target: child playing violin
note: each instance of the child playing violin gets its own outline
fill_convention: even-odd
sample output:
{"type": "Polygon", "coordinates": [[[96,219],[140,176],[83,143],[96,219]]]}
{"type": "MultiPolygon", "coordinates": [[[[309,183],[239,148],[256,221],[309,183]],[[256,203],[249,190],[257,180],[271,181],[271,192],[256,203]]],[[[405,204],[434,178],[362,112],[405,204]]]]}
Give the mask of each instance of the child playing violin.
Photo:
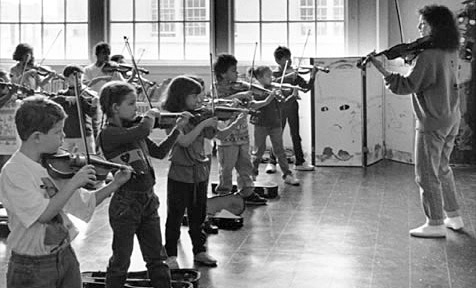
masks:
{"type": "Polygon", "coordinates": [[[62,142],[64,120],[67,116],[60,105],[42,96],[33,96],[25,99],[16,112],[15,119],[17,130],[22,142],[20,149],[16,151],[3,168],[0,177],[0,199],[7,211],[10,233],[7,240],[10,255],[6,280],[8,288],[49,287],[82,288],[79,264],[71,244],[74,238],[78,235],[78,231],[67,215],[71,214],[86,222],[90,220],[95,209],[101,202],[130,178],[131,173],[128,169],[117,172],[113,181],[96,191],[88,191],[80,188],[93,183],[96,179],[94,166],[86,164],[60,187],[57,182],[40,163],[43,154],[56,153],[62,142]]]}
{"type": "MultiPolygon", "coordinates": [[[[299,105],[297,99],[298,98],[292,95],[297,95],[298,92],[295,88],[293,92],[284,92],[283,95],[287,100],[281,105],[282,113],[281,124],[283,131],[288,121],[289,125],[295,158],[295,170],[302,171],[313,171],[315,166],[305,163],[301,142],[299,119],[299,105]]],[[[291,68],[292,61],[291,52],[288,47],[280,46],[275,49],[274,54],[275,62],[279,65],[278,70],[273,71],[273,76],[276,80],[283,76],[283,71],[286,66],[291,68]]],[[[309,81],[306,81],[296,73],[292,73],[291,75],[284,78],[284,83],[288,83],[295,86],[298,86],[306,90],[310,90],[314,84],[315,75],[317,71],[317,68],[312,68],[311,75],[309,81]]],[[[272,153],[270,158],[270,162],[266,168],[266,173],[275,173],[276,169],[276,156],[272,153]]]]}
{"type": "MultiPolygon", "coordinates": [[[[266,149],[266,139],[269,135],[271,142],[273,151],[277,157],[283,174],[283,179],[286,184],[299,185],[299,180],[296,179],[290,169],[285,153],[283,143],[281,121],[281,112],[280,105],[276,99],[271,99],[267,105],[259,109],[259,113],[251,118],[251,122],[255,125],[254,135],[255,141],[256,153],[253,162],[254,172],[257,177],[258,173],[258,168],[262,157],[266,149]]],[[[260,66],[253,70],[250,71],[263,87],[268,89],[272,89],[272,70],[267,66],[260,66]]]]}
{"type": "MultiPolygon", "coordinates": [[[[10,107],[10,103],[15,100],[14,93],[15,95],[14,90],[9,87],[10,81],[8,74],[4,69],[0,69],[0,70],[0,113],[4,112],[1,109],[2,107],[6,106],[6,109],[10,107]]],[[[11,156],[11,152],[7,153],[4,152],[6,151],[0,151],[0,170],[6,162],[10,157],[11,156]]],[[[14,110],[14,107],[10,108],[14,110]]],[[[1,129],[3,134],[3,129],[1,129]]]]}
{"type": "Polygon", "coordinates": [[[109,208],[109,219],[113,232],[112,255],[109,261],[106,276],[106,288],[123,287],[126,279],[134,242],[134,235],[137,236],[150,278],[153,287],[170,287],[170,273],[169,268],[164,262],[166,255],[162,242],[160,226],[160,219],[158,214],[159,200],[154,192],[155,174],[149,156],[161,159],[167,155],[187,123],[189,114],[184,113],[183,117],[178,118],[176,126],[162,142],[158,144],[148,138],[160,113],[157,108],[149,109],[141,119],[136,117],[137,108],[136,103],[137,96],[135,88],[126,82],[113,81],[108,83],[101,89],[100,100],[101,108],[107,117],[106,125],[99,134],[98,143],[106,159],[113,162],[132,166],[135,172],[135,176],[122,186],[112,197],[109,208]]]}
{"type": "MultiPolygon", "coordinates": [[[[207,237],[202,228],[206,216],[207,204],[207,188],[209,173],[209,161],[204,152],[204,138],[212,139],[216,132],[217,120],[214,116],[195,124],[190,122],[183,128],[183,134],[179,136],[176,143],[173,147],[169,158],[171,162],[168,174],[167,187],[167,216],[165,236],[166,240],[165,247],[168,255],[167,264],[172,268],[178,268],[177,257],[177,248],[182,220],[186,209],[188,217],[189,234],[192,241],[194,261],[200,264],[213,267],[217,265],[217,260],[207,253],[206,243],[207,237]]],[[[166,91],[166,97],[163,104],[164,109],[171,112],[193,111],[200,106],[203,95],[203,90],[201,84],[192,78],[185,76],[178,76],[171,81],[166,91]]]]}
{"type": "Polygon", "coordinates": [[[99,102],[99,98],[96,92],[82,84],[83,73],[84,71],[79,65],[67,65],[63,71],[63,75],[68,86],[67,90],[59,91],[57,96],[52,98],[52,100],[60,104],[63,108],[68,116],[65,121],[65,125],[64,129],[65,137],[62,147],[65,150],[71,153],[80,152],[86,152],[84,140],[82,139],[81,130],[79,123],[79,117],[77,103],[77,99],[75,95],[75,74],[77,74],[80,94],[81,107],[83,112],[82,119],[85,125],[87,151],[94,154],[96,150],[95,141],[93,134],[94,128],[97,129],[99,124],[95,121],[99,102]]]}
{"type": "Polygon", "coordinates": [[[51,81],[51,79],[57,74],[52,71],[41,70],[41,67],[35,66],[34,62],[33,47],[26,43],[21,43],[16,46],[15,51],[13,55],[13,60],[18,61],[15,65],[10,68],[10,72],[12,80],[12,83],[19,84],[37,91],[42,88],[51,81]],[[40,76],[40,71],[44,72],[45,76],[40,76]]]}
{"type": "MultiPolygon", "coordinates": [[[[245,203],[251,205],[265,205],[267,201],[254,192],[254,177],[253,168],[250,157],[250,151],[248,125],[246,114],[240,113],[235,117],[227,121],[220,121],[219,126],[219,131],[216,136],[217,142],[217,153],[219,165],[219,183],[216,189],[216,193],[223,194],[232,192],[232,179],[233,168],[238,172],[237,182],[240,195],[245,199],[245,203]]],[[[248,100],[252,99],[252,91],[235,93],[233,86],[237,79],[237,60],[233,55],[225,54],[220,54],[214,64],[214,72],[217,80],[216,87],[218,98],[248,100]]]]}

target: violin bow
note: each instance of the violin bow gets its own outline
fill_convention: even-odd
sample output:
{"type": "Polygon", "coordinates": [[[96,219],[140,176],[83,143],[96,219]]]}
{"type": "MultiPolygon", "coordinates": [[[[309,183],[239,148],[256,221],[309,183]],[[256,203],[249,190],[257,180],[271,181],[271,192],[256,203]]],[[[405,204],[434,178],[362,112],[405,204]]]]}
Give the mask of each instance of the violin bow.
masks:
{"type": "Polygon", "coordinates": [[[142,88],[144,94],[148,102],[150,108],[152,109],[153,107],[149,96],[146,89],[145,88],[142,78],[140,75],[140,72],[137,66],[137,64],[135,60],[127,36],[124,36],[125,45],[130,55],[132,64],[135,71],[136,75],[138,75],[139,82],[142,88]]]}
{"type": "Polygon", "coordinates": [[[302,51],[300,59],[299,57],[298,65],[296,69],[296,72],[300,70],[299,69],[302,63],[302,60],[304,56],[305,51],[308,41],[309,37],[311,33],[311,29],[308,29],[307,36],[306,34],[306,38],[302,51]]]}
{"type": "Polygon", "coordinates": [[[249,91],[251,91],[252,86],[252,82],[254,74],[255,57],[256,55],[257,48],[258,42],[255,42],[254,52],[252,62],[250,77],[249,84],[249,91]]]}
{"type": "Polygon", "coordinates": [[[44,55],[42,59],[39,64],[41,66],[45,60],[50,51],[55,43],[59,37],[62,31],[62,29],[60,29],[57,34],[55,38],[50,45],[47,51],[44,55]]]}
{"type": "Polygon", "coordinates": [[[397,14],[397,18],[399,26],[399,29],[401,41],[402,44],[404,41],[404,36],[401,17],[399,6],[398,0],[394,0],[396,12],[397,14]]]}
{"type": "Polygon", "coordinates": [[[22,85],[24,78],[25,73],[27,65],[28,65],[28,61],[29,62],[31,57],[30,54],[27,54],[27,58],[23,68],[23,70],[21,74],[21,78],[20,79],[19,84],[22,85]]]}
{"type": "Polygon", "coordinates": [[[212,100],[211,107],[212,115],[216,114],[215,113],[215,98],[217,94],[215,83],[214,73],[213,64],[213,56],[211,52],[210,54],[210,63],[211,81],[211,92],[212,100]]]}
{"type": "Polygon", "coordinates": [[[80,91],[81,88],[79,80],[79,74],[76,70],[73,75],[74,75],[74,88],[76,100],[76,104],[78,112],[78,117],[81,130],[81,136],[83,140],[85,148],[87,165],[88,164],[90,163],[90,154],[87,143],[86,134],[86,130],[83,115],[84,115],[82,109],[80,91]]]}

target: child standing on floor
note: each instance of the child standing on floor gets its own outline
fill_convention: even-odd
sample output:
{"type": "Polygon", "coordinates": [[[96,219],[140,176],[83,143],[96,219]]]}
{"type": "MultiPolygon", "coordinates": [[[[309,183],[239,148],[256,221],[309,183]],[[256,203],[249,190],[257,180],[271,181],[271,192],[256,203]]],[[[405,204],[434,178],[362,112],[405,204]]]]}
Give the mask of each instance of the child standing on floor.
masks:
{"type": "MultiPolygon", "coordinates": [[[[269,135],[272,145],[273,151],[278,159],[285,183],[293,185],[299,185],[299,181],[293,175],[290,169],[284,150],[281,123],[281,113],[278,101],[276,99],[272,99],[272,101],[267,105],[259,109],[260,113],[251,118],[251,123],[255,125],[254,133],[256,153],[253,162],[254,172],[257,177],[258,173],[258,170],[261,159],[266,149],[266,139],[269,135]]],[[[259,66],[251,72],[263,87],[267,89],[272,89],[272,70],[267,66],[259,66]]]]}
{"type": "MultiPolygon", "coordinates": [[[[206,217],[207,203],[207,188],[209,173],[209,161],[204,152],[204,138],[212,139],[216,133],[217,120],[214,116],[197,123],[188,123],[183,130],[183,134],[179,136],[171,151],[170,158],[171,163],[168,174],[167,191],[167,216],[165,236],[166,240],[165,247],[168,255],[167,264],[172,268],[178,268],[177,257],[177,248],[182,220],[186,209],[188,217],[189,234],[192,241],[194,261],[200,264],[215,267],[218,261],[207,253],[206,242],[207,236],[201,228],[206,217]]],[[[166,98],[163,104],[163,108],[170,112],[192,111],[200,106],[204,92],[199,82],[187,76],[178,76],[171,81],[166,91],[166,98]]]]}
{"type": "Polygon", "coordinates": [[[87,222],[91,219],[95,207],[130,178],[131,172],[126,170],[117,173],[113,181],[104,187],[94,192],[79,189],[88,184],[93,184],[96,179],[94,166],[90,165],[83,166],[71,179],[66,180],[61,184],[49,176],[47,169],[42,166],[42,155],[56,153],[64,138],[63,127],[66,115],[60,105],[41,96],[33,96],[24,100],[15,115],[17,131],[22,141],[20,148],[5,165],[0,176],[0,199],[7,211],[10,231],[7,241],[11,253],[7,274],[7,288],[49,287],[82,288],[81,278],[78,260],[70,244],[79,232],[65,213],[69,213],[87,222]]]}
{"type": "Polygon", "coordinates": [[[109,208],[109,220],[113,231],[112,256],[109,261],[106,277],[106,286],[111,288],[122,287],[125,283],[132,253],[135,234],[137,236],[150,278],[153,287],[170,287],[170,273],[169,268],[164,262],[166,255],[162,243],[160,224],[160,219],[158,214],[159,200],[154,191],[155,175],[149,156],[161,159],[167,155],[187,121],[189,117],[179,118],[175,127],[161,143],[157,144],[148,138],[156,120],[161,115],[157,108],[149,109],[141,119],[136,117],[137,108],[136,103],[136,89],[126,82],[118,81],[108,82],[101,90],[100,95],[101,109],[107,117],[107,123],[98,136],[98,143],[106,159],[117,163],[130,165],[135,170],[135,175],[114,194],[111,200],[109,208]]]}
{"type": "MultiPolygon", "coordinates": [[[[302,171],[314,171],[314,166],[305,162],[304,156],[301,143],[299,116],[299,108],[298,97],[290,95],[297,95],[298,91],[296,91],[284,93],[283,97],[289,99],[282,104],[281,109],[282,113],[281,124],[283,132],[287,122],[289,122],[289,128],[291,136],[295,158],[295,170],[302,171]]],[[[273,71],[273,77],[279,81],[285,67],[291,67],[292,61],[291,52],[289,48],[282,46],[280,46],[275,49],[274,54],[275,62],[279,65],[278,70],[273,71]]],[[[301,87],[307,91],[313,87],[317,69],[313,67],[309,81],[306,81],[296,73],[285,77],[284,82],[292,85],[301,87]]],[[[272,152],[270,159],[270,162],[266,168],[266,173],[274,173],[276,170],[276,158],[272,152]]]]}

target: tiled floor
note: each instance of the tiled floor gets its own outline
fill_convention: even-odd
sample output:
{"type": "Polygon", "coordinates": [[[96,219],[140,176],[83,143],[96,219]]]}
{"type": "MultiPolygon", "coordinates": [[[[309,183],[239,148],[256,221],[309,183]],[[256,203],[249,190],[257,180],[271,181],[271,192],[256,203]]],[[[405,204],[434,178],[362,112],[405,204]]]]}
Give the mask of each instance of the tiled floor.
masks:
{"type": "MultiPolygon", "coordinates": [[[[424,219],[420,207],[419,195],[413,180],[413,166],[388,161],[384,161],[366,169],[356,168],[319,168],[313,172],[300,172],[296,175],[303,181],[300,187],[283,186],[279,175],[259,175],[263,179],[272,178],[280,184],[279,198],[271,201],[264,207],[248,207],[244,214],[245,226],[237,231],[220,231],[218,235],[210,235],[208,242],[209,252],[219,260],[218,268],[199,268],[201,274],[200,287],[231,288],[287,288],[320,287],[349,288],[354,287],[377,288],[433,287],[472,288],[476,286],[476,169],[468,168],[455,169],[455,173],[463,217],[466,227],[461,233],[449,231],[447,239],[419,239],[409,237],[408,230],[422,223],[424,219]]],[[[79,222],[81,233],[74,243],[82,270],[104,270],[110,255],[111,231],[107,222],[107,204],[99,207],[91,223],[87,224],[79,222]]],[[[162,203],[160,210],[162,226],[165,222],[165,181],[167,161],[154,161],[158,178],[157,192],[162,203]]],[[[183,227],[179,255],[179,262],[183,268],[193,267],[193,258],[187,230],[183,227]]],[[[4,286],[8,255],[4,239],[0,241],[0,287],[4,286]]],[[[137,245],[134,252],[131,270],[141,270],[145,268],[137,245]]],[[[210,179],[217,180],[216,162],[210,179]]]]}

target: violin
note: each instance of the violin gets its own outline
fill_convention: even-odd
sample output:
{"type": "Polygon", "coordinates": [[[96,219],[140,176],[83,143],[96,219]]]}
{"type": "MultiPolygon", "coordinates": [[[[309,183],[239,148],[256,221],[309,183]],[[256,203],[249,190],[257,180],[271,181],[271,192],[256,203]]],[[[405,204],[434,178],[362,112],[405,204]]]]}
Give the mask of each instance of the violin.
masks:
{"type": "Polygon", "coordinates": [[[55,154],[43,154],[41,158],[41,165],[47,169],[50,176],[55,179],[71,179],[84,165],[93,165],[96,172],[96,179],[102,181],[106,179],[108,174],[113,170],[127,169],[133,171],[131,167],[107,161],[96,155],[89,155],[89,161],[85,155],[74,155],[65,151],[63,153],[55,154]]]}
{"type": "Polygon", "coordinates": [[[22,85],[11,83],[0,82],[0,87],[2,90],[5,86],[6,87],[9,89],[10,93],[17,93],[25,95],[25,97],[27,96],[31,96],[35,94],[35,91],[32,89],[22,85]]]}
{"type": "MultiPolygon", "coordinates": [[[[242,81],[237,81],[233,83],[232,84],[232,88],[235,92],[239,92],[250,91],[261,98],[266,98],[269,94],[274,93],[272,90],[267,89],[260,85],[253,83],[249,83],[242,81]]],[[[278,102],[284,101],[284,97],[280,94],[275,92],[275,96],[278,102]]]]}
{"type": "Polygon", "coordinates": [[[299,86],[288,84],[290,83],[282,83],[282,84],[277,82],[273,82],[270,84],[274,87],[272,88],[284,90],[291,91],[295,89],[296,89],[303,92],[307,92],[307,90],[299,86]]]}
{"type": "Polygon", "coordinates": [[[370,59],[370,56],[376,57],[381,55],[385,55],[388,60],[392,60],[400,57],[404,59],[405,63],[411,63],[416,56],[420,53],[426,49],[430,49],[434,47],[433,40],[431,36],[426,36],[416,39],[415,41],[408,43],[404,43],[398,44],[386,50],[382,51],[378,53],[373,52],[359,60],[356,66],[361,69],[365,66],[370,59]]]}
{"type": "MultiPolygon", "coordinates": [[[[105,73],[109,73],[116,72],[125,73],[129,72],[133,70],[133,66],[125,64],[118,63],[111,61],[107,61],[109,62],[105,62],[101,70],[105,73]]],[[[138,68],[138,71],[144,74],[149,74],[149,70],[142,68],[138,68]]]]}
{"type": "Polygon", "coordinates": [[[36,65],[34,64],[28,67],[29,69],[34,70],[41,76],[46,76],[53,75],[58,78],[62,80],[65,80],[64,76],[57,74],[57,72],[49,67],[48,66],[36,65]]]}
{"type": "Polygon", "coordinates": [[[253,110],[242,108],[229,107],[223,106],[215,106],[214,111],[210,108],[203,106],[190,112],[195,116],[191,118],[188,121],[194,125],[196,125],[201,122],[212,117],[217,117],[217,120],[224,121],[229,120],[234,117],[238,113],[246,113],[251,115],[256,116],[259,112],[253,110]]]}
{"type": "Polygon", "coordinates": [[[287,69],[285,74],[274,79],[277,82],[284,78],[284,79],[293,78],[298,74],[303,75],[308,74],[314,69],[318,70],[316,71],[321,71],[325,73],[329,73],[330,69],[329,68],[316,65],[303,65],[298,68],[295,68],[291,67],[287,69]]]}

